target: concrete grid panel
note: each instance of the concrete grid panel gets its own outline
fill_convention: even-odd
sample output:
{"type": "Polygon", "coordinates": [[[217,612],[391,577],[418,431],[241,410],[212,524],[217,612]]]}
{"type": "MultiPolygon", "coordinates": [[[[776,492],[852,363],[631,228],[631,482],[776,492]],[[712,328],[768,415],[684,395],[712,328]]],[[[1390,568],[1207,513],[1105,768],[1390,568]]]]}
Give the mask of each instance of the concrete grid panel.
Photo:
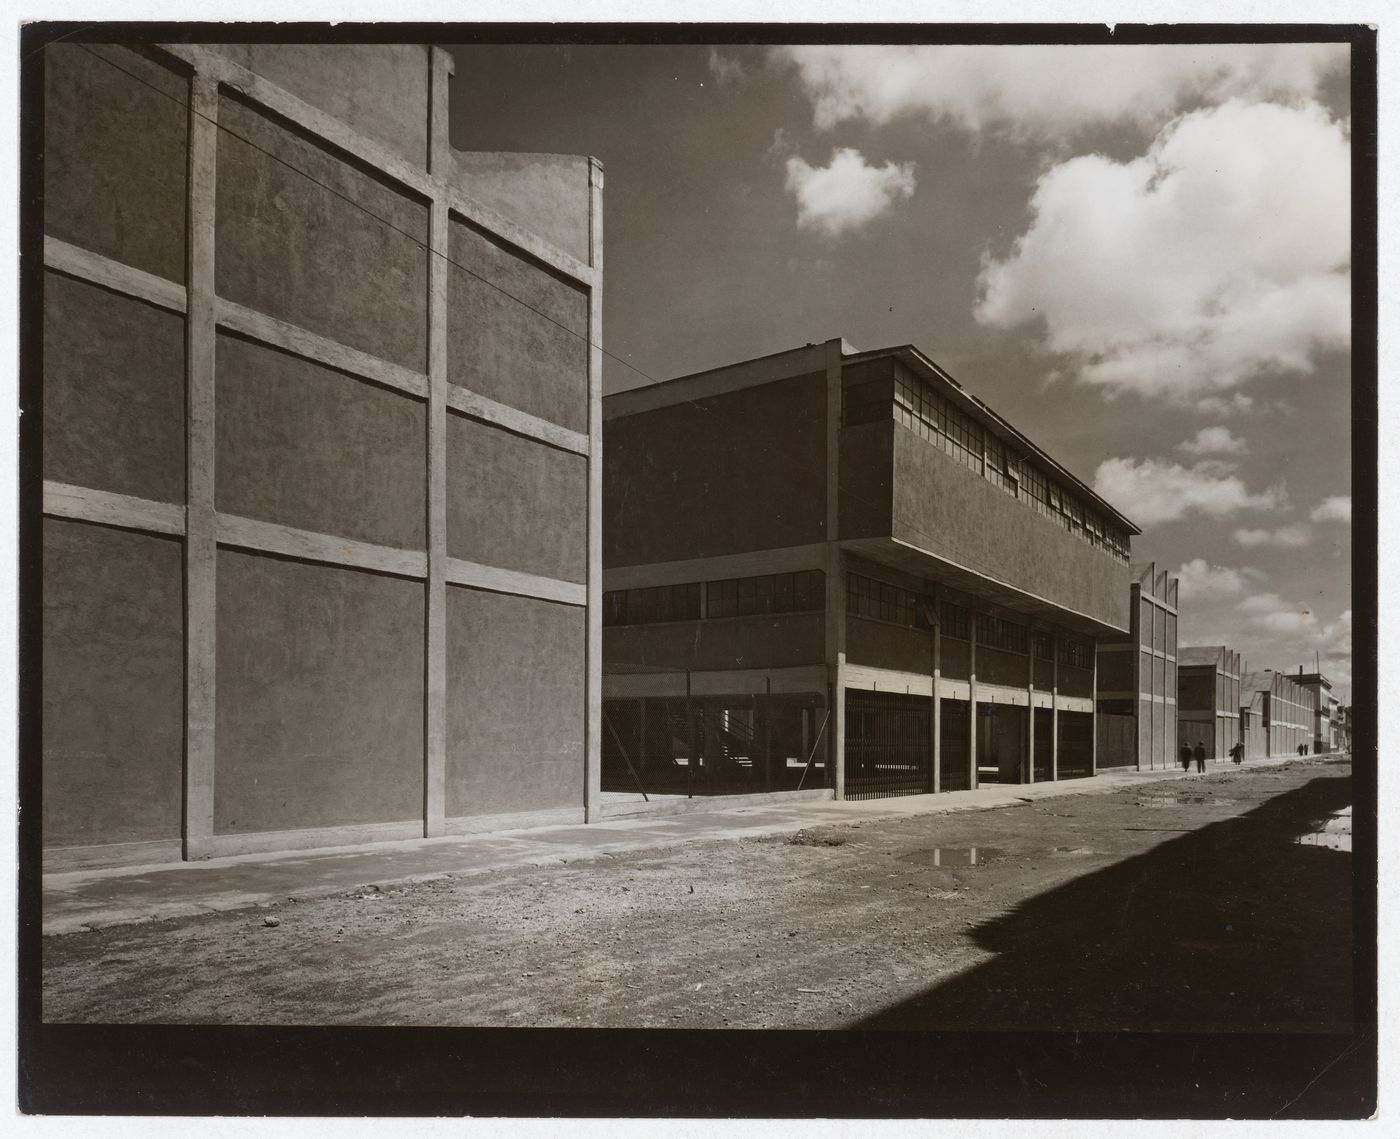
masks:
{"type": "Polygon", "coordinates": [[[585,678],[578,664],[584,649],[585,615],[582,607],[450,586],[447,595],[448,633],[448,716],[445,809],[448,817],[455,817],[571,807],[579,804],[584,774],[585,678]]]}
{"type": "Polygon", "coordinates": [[[189,81],[133,51],[107,45],[54,44],[44,51],[45,99],[44,205],[46,234],[175,282],[185,279],[185,248],[189,81]]]}
{"type": "Polygon", "coordinates": [[[454,218],[449,228],[447,351],[449,381],[479,394],[575,431],[588,430],[588,291],[472,225],[454,218]]]}
{"type": "Polygon", "coordinates": [[[362,168],[227,93],[219,101],[216,222],[216,287],[220,296],[389,361],[420,371],[427,369],[427,206],[391,185],[386,178],[362,168]]]}
{"type": "Polygon", "coordinates": [[[216,756],[214,807],[215,834],[232,834],[421,819],[423,807],[424,691],[423,677],[424,586],[419,582],[341,568],[310,564],[223,549],[218,556],[216,756]]]}
{"type": "Polygon", "coordinates": [[[179,838],[181,826],[181,775],[183,740],[183,652],[181,544],[176,540],[78,522],[43,520],[43,840],[46,847],[91,845],[179,838]]]}
{"type": "Polygon", "coordinates": [[[228,335],[220,335],[217,345],[217,506],[218,510],[298,528],[401,548],[425,548],[426,492],[426,409],[423,402],[302,359],[228,335]]]}
{"type": "Polygon", "coordinates": [[[43,462],[45,479],[164,502],[181,503],[185,498],[185,369],[184,319],[179,315],[53,272],[46,272],[44,313],[43,462]]]}
{"type": "Polygon", "coordinates": [[[587,458],[459,415],[447,416],[447,553],[452,557],[571,582],[585,582],[587,570],[587,458]]]}

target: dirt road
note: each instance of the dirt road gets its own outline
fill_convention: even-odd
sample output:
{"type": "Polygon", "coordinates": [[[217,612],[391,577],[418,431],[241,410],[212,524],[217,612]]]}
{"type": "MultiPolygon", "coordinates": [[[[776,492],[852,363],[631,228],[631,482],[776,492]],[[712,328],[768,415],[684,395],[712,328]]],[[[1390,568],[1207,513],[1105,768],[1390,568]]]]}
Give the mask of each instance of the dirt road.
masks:
{"type": "Polygon", "coordinates": [[[1009,808],[834,826],[777,839],[699,843],[554,867],[503,872],[219,914],[48,937],[43,951],[45,1021],[186,1023],[815,1028],[849,1027],[1319,1030],[1345,1028],[1350,1019],[1351,855],[1330,845],[1297,841],[1350,804],[1350,766],[1340,761],[1315,760],[1155,783],[1111,795],[1053,798],[1009,808]]]}

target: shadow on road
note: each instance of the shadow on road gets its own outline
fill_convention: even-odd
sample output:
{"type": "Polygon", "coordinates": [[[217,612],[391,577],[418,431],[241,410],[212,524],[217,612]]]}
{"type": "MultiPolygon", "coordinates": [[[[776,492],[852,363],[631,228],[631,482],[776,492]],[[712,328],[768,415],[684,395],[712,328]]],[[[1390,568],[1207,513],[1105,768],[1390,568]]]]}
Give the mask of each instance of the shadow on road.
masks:
{"type": "MultiPolygon", "coordinates": [[[[1350,778],[1318,778],[1240,815],[1170,839],[1146,852],[1028,900],[975,930],[973,937],[996,958],[851,1025],[860,1029],[1236,1032],[1350,1032],[1353,1018],[1351,854],[1295,842],[1352,800],[1350,778]]],[[[1174,830],[1177,811],[1144,810],[1139,825],[1148,830],[1174,830]]]]}

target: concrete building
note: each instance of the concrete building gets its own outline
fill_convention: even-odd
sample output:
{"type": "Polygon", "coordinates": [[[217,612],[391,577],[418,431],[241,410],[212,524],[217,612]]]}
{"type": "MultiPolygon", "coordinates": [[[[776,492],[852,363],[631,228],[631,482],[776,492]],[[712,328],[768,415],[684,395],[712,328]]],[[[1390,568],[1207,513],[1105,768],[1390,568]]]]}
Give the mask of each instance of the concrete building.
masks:
{"type": "Polygon", "coordinates": [[[1339,701],[1332,694],[1332,684],[1321,672],[1304,673],[1301,668],[1294,682],[1307,691],[1314,710],[1312,732],[1312,751],[1317,754],[1332,752],[1339,749],[1339,734],[1336,724],[1339,701]]]}
{"type": "Polygon", "coordinates": [[[45,49],[43,444],[43,836],[49,868],[190,858],[581,820],[598,806],[600,583],[601,170],[585,156],[457,153],[448,143],[449,54],[419,46],[154,45],[146,49],[65,43],[45,49]]]}
{"type": "Polygon", "coordinates": [[[1312,694],[1287,675],[1273,670],[1246,673],[1241,679],[1241,737],[1247,757],[1284,757],[1297,754],[1301,745],[1311,745],[1315,711],[1312,694]]]}
{"type": "Polygon", "coordinates": [[[1225,646],[1188,646],[1179,650],[1177,710],[1179,742],[1194,746],[1198,742],[1204,744],[1209,758],[1227,758],[1234,745],[1241,741],[1240,721],[1242,661],[1239,653],[1225,646]]]}
{"type": "Polygon", "coordinates": [[[967,788],[984,781],[1031,781],[1087,775],[1094,770],[1095,641],[1129,629],[1129,520],[912,346],[860,352],[835,339],[611,396],[604,401],[605,788],[692,793],[812,789],[849,799],[967,788]]]}
{"type": "Polygon", "coordinates": [[[1131,617],[1129,634],[1098,642],[1098,760],[1100,768],[1164,769],[1177,763],[1178,579],[1151,563],[1132,566],[1129,607],[1131,617]]]}

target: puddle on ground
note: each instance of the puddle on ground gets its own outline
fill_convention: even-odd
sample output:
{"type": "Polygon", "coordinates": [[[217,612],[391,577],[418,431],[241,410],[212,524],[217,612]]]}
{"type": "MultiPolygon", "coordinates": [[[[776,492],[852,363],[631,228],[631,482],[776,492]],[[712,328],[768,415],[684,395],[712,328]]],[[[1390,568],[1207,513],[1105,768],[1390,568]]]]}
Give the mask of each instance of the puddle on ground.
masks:
{"type": "Polygon", "coordinates": [[[1319,846],[1335,850],[1350,852],[1352,848],[1351,821],[1351,807],[1335,813],[1318,831],[1300,836],[1295,840],[1295,844],[1319,846]]]}
{"type": "Polygon", "coordinates": [[[943,847],[915,850],[900,856],[900,860],[925,866],[942,867],[974,867],[983,865],[1001,856],[1003,852],[998,848],[974,846],[970,847],[943,847]]]}
{"type": "Polygon", "coordinates": [[[1237,801],[1231,797],[1204,796],[1156,796],[1138,799],[1136,804],[1140,807],[1157,808],[1165,808],[1206,805],[1219,806],[1227,806],[1234,805],[1237,801]]]}

